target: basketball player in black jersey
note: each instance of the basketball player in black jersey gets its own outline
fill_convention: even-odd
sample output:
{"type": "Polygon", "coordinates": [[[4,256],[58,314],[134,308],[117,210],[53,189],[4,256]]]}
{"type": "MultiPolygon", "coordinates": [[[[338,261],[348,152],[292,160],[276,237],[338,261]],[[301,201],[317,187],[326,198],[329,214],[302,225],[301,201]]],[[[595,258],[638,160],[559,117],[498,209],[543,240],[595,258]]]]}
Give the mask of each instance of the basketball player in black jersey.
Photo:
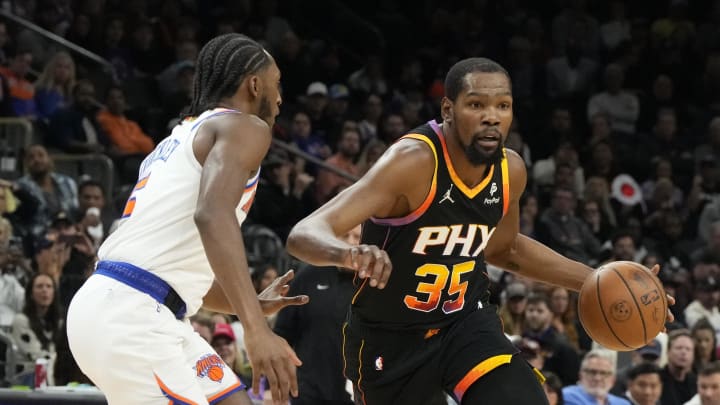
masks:
{"type": "Polygon", "coordinates": [[[522,157],[502,146],[513,118],[511,84],[508,73],[498,64],[482,57],[459,61],[447,74],[441,109],[443,124],[432,121],[419,127],[394,144],[362,179],[295,226],[288,239],[288,252],[314,265],[350,267],[358,271],[358,284],[344,331],[345,375],[353,381],[356,403],[368,405],[426,404],[442,389],[462,404],[500,404],[519,405],[548,403],[536,375],[505,337],[495,308],[489,306],[486,262],[531,278],[577,291],[592,268],[561,256],[543,245],[519,234],[519,200],[525,188],[527,175],[522,157]],[[337,238],[363,222],[362,246],[353,247],[337,238]]]}

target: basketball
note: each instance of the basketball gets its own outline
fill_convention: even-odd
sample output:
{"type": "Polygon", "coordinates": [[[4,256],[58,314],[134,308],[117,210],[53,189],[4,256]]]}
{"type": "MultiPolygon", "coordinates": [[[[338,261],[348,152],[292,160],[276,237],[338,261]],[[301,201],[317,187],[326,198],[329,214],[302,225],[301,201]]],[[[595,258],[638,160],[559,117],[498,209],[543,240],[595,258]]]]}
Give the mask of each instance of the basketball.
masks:
{"type": "Polygon", "coordinates": [[[596,342],[609,349],[619,351],[631,351],[646,345],[663,330],[668,308],[667,297],[659,280],[649,269],[637,263],[626,261],[609,262],[591,273],[584,282],[579,294],[578,311],[580,321],[589,336],[596,342]]]}

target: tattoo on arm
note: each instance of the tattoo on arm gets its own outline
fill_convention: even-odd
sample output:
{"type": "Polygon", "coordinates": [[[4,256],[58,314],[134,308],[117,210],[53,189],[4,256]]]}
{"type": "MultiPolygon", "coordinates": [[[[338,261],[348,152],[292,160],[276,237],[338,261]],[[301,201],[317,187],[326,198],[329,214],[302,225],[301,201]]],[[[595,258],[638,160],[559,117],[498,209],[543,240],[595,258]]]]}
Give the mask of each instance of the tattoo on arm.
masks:
{"type": "Polygon", "coordinates": [[[507,262],[506,267],[508,270],[515,271],[519,271],[520,269],[520,265],[512,261],[508,261],[510,262],[507,262]]]}

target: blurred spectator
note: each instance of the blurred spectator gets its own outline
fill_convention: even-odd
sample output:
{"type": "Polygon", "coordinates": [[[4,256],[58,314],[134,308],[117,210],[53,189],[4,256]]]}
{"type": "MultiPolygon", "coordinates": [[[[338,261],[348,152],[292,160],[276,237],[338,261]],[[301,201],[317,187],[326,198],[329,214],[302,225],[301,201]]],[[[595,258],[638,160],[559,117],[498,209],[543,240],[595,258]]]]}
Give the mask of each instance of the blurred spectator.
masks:
{"type": "Polygon", "coordinates": [[[601,213],[597,201],[593,200],[584,200],[580,202],[579,214],[579,218],[583,220],[596,239],[601,243],[608,240],[611,232],[610,225],[606,219],[601,213]]]}
{"type": "Polygon", "coordinates": [[[708,364],[717,360],[717,333],[715,328],[707,318],[701,318],[691,327],[691,334],[695,344],[693,371],[697,374],[708,364]]]}
{"type": "MultiPolygon", "coordinates": [[[[299,398],[291,398],[290,404],[303,405],[321,404],[348,405],[353,403],[345,387],[345,379],[343,372],[342,346],[343,342],[342,327],[347,315],[347,309],[355,289],[353,282],[355,271],[334,267],[320,267],[306,266],[299,271],[290,285],[289,296],[305,294],[311,298],[307,305],[287,307],[279,312],[274,331],[286,339],[303,361],[303,367],[298,370],[299,398]]],[[[342,238],[351,245],[359,245],[361,229],[359,225],[342,238]]]]}
{"type": "Polygon", "coordinates": [[[527,301],[528,290],[526,285],[520,282],[513,282],[505,287],[501,306],[499,310],[498,314],[502,321],[503,329],[506,334],[513,336],[521,336],[523,331],[527,301]]]}
{"type": "MultiPolygon", "coordinates": [[[[643,197],[648,204],[652,200],[656,186],[661,179],[672,181],[673,173],[672,163],[668,159],[660,157],[660,158],[655,159],[654,164],[655,169],[651,178],[642,183],[641,185],[643,197]]],[[[672,201],[673,206],[680,206],[684,201],[684,196],[682,190],[676,186],[673,185],[671,192],[670,200],[672,201]]]]}
{"type": "Polygon", "coordinates": [[[532,194],[525,194],[521,200],[520,223],[520,233],[529,237],[536,238],[536,226],[538,218],[538,202],[536,197],[532,194]]]}
{"type": "Polygon", "coordinates": [[[327,130],[326,141],[330,144],[335,144],[339,136],[342,132],[343,127],[349,120],[349,105],[350,93],[347,87],[343,84],[333,84],[328,91],[328,103],[324,112],[323,125],[327,130]]]}
{"type": "Polygon", "coordinates": [[[704,260],[716,263],[720,263],[720,221],[710,224],[710,231],[709,240],[691,254],[690,259],[692,264],[694,265],[699,262],[704,260]]]}
{"type": "Polygon", "coordinates": [[[563,398],[562,391],[562,383],[558,377],[554,373],[546,371],[542,372],[545,377],[545,382],[543,385],[543,387],[547,397],[549,405],[562,405],[565,403],[563,398]]]}
{"type": "Polygon", "coordinates": [[[7,246],[2,246],[0,249],[0,329],[9,331],[16,313],[22,312],[25,301],[25,290],[16,273],[16,266],[14,262],[18,258],[23,259],[22,253],[16,249],[14,250],[7,246]]]}
{"type": "Polygon", "coordinates": [[[138,124],[125,116],[125,111],[127,107],[124,92],[119,86],[111,86],[108,90],[105,103],[107,108],[101,110],[97,115],[97,120],[109,138],[113,154],[126,155],[138,154],[145,155],[152,151],[155,145],[151,138],[145,134],[138,124]]]}
{"type": "Polygon", "coordinates": [[[358,124],[362,143],[365,144],[378,137],[380,121],[383,111],[383,102],[381,97],[377,94],[371,93],[366,98],[363,106],[361,119],[358,124]]]}
{"type": "MultiPolygon", "coordinates": [[[[585,177],[583,169],[579,164],[578,154],[577,151],[570,142],[562,142],[557,148],[552,156],[546,159],[537,160],[533,166],[532,171],[532,177],[533,183],[542,206],[547,206],[551,198],[552,190],[555,187],[556,171],[560,166],[567,166],[572,173],[572,184],[571,188],[576,195],[581,195],[584,189],[585,177]]],[[[566,183],[565,187],[568,187],[566,183]]]]}
{"type": "MultiPolygon", "coordinates": [[[[711,323],[716,331],[720,332],[720,312],[718,308],[717,293],[719,287],[715,277],[717,276],[709,275],[694,280],[694,300],[684,309],[684,313],[686,325],[690,328],[694,327],[699,320],[704,318],[711,323]]],[[[705,265],[699,263],[696,267],[705,265]]]]}
{"type": "MultiPolygon", "coordinates": [[[[324,162],[328,164],[344,171],[352,175],[357,176],[361,173],[354,162],[357,158],[360,152],[360,138],[357,130],[347,129],[342,134],[338,142],[338,151],[324,162]]],[[[315,197],[318,204],[323,204],[336,194],[339,189],[350,185],[353,182],[326,169],[319,169],[315,185],[315,197]]]]}
{"type": "Polygon", "coordinates": [[[611,183],[620,172],[620,162],[616,159],[613,147],[607,142],[598,142],[590,147],[590,152],[589,161],[585,164],[587,177],[601,177],[611,183]]]}
{"type": "Polygon", "coordinates": [[[566,405],[590,405],[597,404],[620,405],[630,405],[630,402],[622,398],[609,393],[615,381],[616,366],[614,353],[607,350],[597,349],[589,352],[585,355],[582,361],[577,385],[571,385],[563,388],[563,397],[566,405]]]}
{"type": "Polygon", "coordinates": [[[17,49],[9,54],[9,63],[7,67],[0,66],[0,74],[5,82],[7,81],[12,108],[14,116],[25,117],[33,119],[37,116],[37,111],[34,97],[35,95],[35,89],[33,85],[27,78],[31,68],[33,57],[32,53],[27,50],[17,49]]]}
{"type": "Polygon", "coordinates": [[[102,184],[94,180],[84,180],[78,187],[79,201],[79,205],[75,221],[78,225],[81,231],[87,235],[91,240],[96,250],[99,245],[109,233],[110,226],[117,217],[110,206],[106,204],[105,190],[102,184]]]}
{"type": "Polygon", "coordinates": [[[107,136],[97,121],[96,117],[97,111],[97,102],[95,98],[95,86],[88,80],[79,80],[73,90],[73,103],[67,108],[57,110],[51,117],[48,136],[46,140],[49,145],[56,147],[67,153],[100,153],[104,151],[109,142],[107,136]]]}
{"type": "Polygon", "coordinates": [[[323,137],[314,132],[310,117],[306,112],[299,111],[294,114],[291,126],[290,134],[293,141],[297,146],[301,150],[320,159],[325,159],[331,156],[331,150],[325,141],[323,137]]]}
{"type": "Polygon", "coordinates": [[[194,330],[209,343],[211,343],[214,332],[214,323],[212,319],[208,313],[202,310],[197,313],[189,318],[191,324],[194,330]]]}
{"type": "Polygon", "coordinates": [[[380,120],[380,126],[378,138],[387,144],[390,145],[396,141],[406,133],[409,129],[403,116],[395,113],[390,113],[382,116],[380,120]]]}
{"type": "Polygon", "coordinates": [[[551,207],[545,210],[540,217],[538,232],[538,240],[546,244],[558,252],[568,257],[590,265],[597,263],[597,258],[602,250],[600,242],[596,239],[586,224],[574,215],[575,206],[577,201],[574,193],[571,189],[556,188],[553,193],[551,207]]]}
{"type": "Polygon", "coordinates": [[[608,180],[603,177],[592,176],[587,178],[587,181],[584,187],[584,201],[592,201],[596,202],[603,222],[605,222],[614,228],[618,223],[618,219],[610,198],[610,188],[608,180]]]}
{"type": "Polygon", "coordinates": [[[50,360],[50,365],[48,369],[48,385],[54,385],[54,380],[51,372],[56,354],[56,341],[62,328],[63,318],[63,311],[58,300],[57,285],[50,276],[38,272],[30,280],[26,288],[25,305],[21,313],[16,314],[12,326],[12,338],[17,345],[23,362],[24,371],[34,370],[35,361],[40,358],[46,358],[50,360]]]}
{"type": "Polygon", "coordinates": [[[583,46],[582,51],[583,54],[593,58],[597,55],[600,44],[600,36],[599,25],[595,17],[588,13],[586,0],[572,0],[565,3],[565,7],[552,19],[552,40],[555,49],[562,53],[563,47],[569,38],[574,38],[583,46]]]}
{"type": "Polygon", "coordinates": [[[175,45],[175,61],[165,68],[156,78],[158,82],[159,89],[164,96],[169,96],[179,91],[180,87],[177,78],[181,70],[189,67],[194,70],[194,65],[199,51],[197,42],[192,41],[183,41],[175,45]]]}
{"type": "Polygon", "coordinates": [[[620,0],[614,0],[609,2],[609,12],[610,16],[608,21],[601,25],[600,30],[602,42],[605,48],[609,51],[614,51],[621,43],[631,39],[631,24],[627,16],[626,8],[624,2],[620,0]]]}
{"type": "Polygon", "coordinates": [[[532,167],[533,162],[532,158],[532,154],[530,149],[528,145],[526,144],[522,135],[516,128],[514,130],[511,126],[511,129],[507,136],[505,143],[505,147],[514,151],[518,153],[522,158],[525,163],[526,167],[532,167]]]}
{"type": "Polygon", "coordinates": [[[694,157],[695,157],[696,167],[699,167],[701,162],[707,160],[716,162],[720,161],[720,117],[714,117],[708,125],[707,134],[705,142],[699,145],[695,148],[694,157]]]}
{"type": "Polygon", "coordinates": [[[249,363],[238,354],[238,349],[236,345],[236,336],[231,326],[226,323],[215,323],[212,338],[210,342],[213,348],[221,358],[237,376],[239,376],[245,384],[249,385],[252,381],[252,372],[249,368],[249,363]]]}
{"type": "Polygon", "coordinates": [[[47,122],[50,118],[58,109],[68,107],[70,103],[72,90],[75,85],[76,72],[75,69],[75,64],[70,54],[64,51],[60,51],[53,56],[44,67],[43,71],[35,83],[35,101],[37,109],[37,117],[43,121],[47,122]]]}
{"type": "Polygon", "coordinates": [[[385,143],[377,139],[372,139],[364,146],[357,161],[357,165],[360,175],[364,174],[377,162],[387,149],[388,147],[385,143]]]}
{"type": "Polygon", "coordinates": [[[384,69],[384,63],[382,57],[377,54],[371,54],[366,57],[364,66],[351,74],[348,79],[348,83],[351,89],[359,92],[363,94],[367,94],[374,93],[384,97],[388,92],[388,85],[386,81],[384,69]]]}
{"type": "MultiPolygon", "coordinates": [[[[542,122],[548,126],[539,133],[532,133],[526,140],[532,151],[536,164],[542,159],[552,158],[552,154],[557,152],[562,148],[574,148],[573,142],[576,142],[576,126],[573,120],[572,112],[570,108],[562,104],[555,106],[548,115],[542,122]]],[[[572,163],[568,161],[561,159],[567,163],[572,163]]],[[[579,157],[575,157],[576,162],[579,157]]]]}
{"type": "Polygon", "coordinates": [[[573,101],[581,99],[587,96],[591,90],[595,79],[597,68],[597,64],[591,59],[582,55],[582,44],[579,43],[577,38],[568,38],[563,53],[547,61],[546,70],[547,96],[552,100],[567,101],[573,101]]]}
{"type": "Polygon", "coordinates": [[[565,336],[568,342],[575,350],[579,350],[578,332],[576,328],[576,323],[577,319],[575,307],[576,303],[576,299],[570,296],[568,290],[562,287],[552,286],[548,289],[547,294],[550,300],[550,309],[553,315],[552,326],[557,332],[565,336]]]}
{"type": "MultiPolygon", "coordinates": [[[[616,372],[617,376],[616,381],[611,391],[614,395],[621,396],[626,396],[631,402],[638,399],[627,395],[628,385],[635,379],[630,375],[631,371],[644,364],[649,364],[657,368],[658,378],[657,382],[661,388],[659,363],[662,352],[662,345],[658,339],[653,339],[646,345],[631,352],[630,363],[616,372]]],[[[653,384],[647,384],[649,388],[653,384]]],[[[660,391],[657,393],[659,399],[660,391]]],[[[635,388],[640,388],[636,386],[635,388]]]]}
{"type": "Polygon", "coordinates": [[[623,88],[624,76],[623,68],[617,64],[609,64],[605,69],[604,77],[605,83],[605,91],[593,95],[590,99],[587,106],[587,116],[590,120],[596,113],[603,113],[608,115],[610,119],[612,129],[619,132],[632,135],[636,133],[636,129],[635,125],[639,115],[639,102],[637,96],[623,88]]]}
{"type": "Polygon", "coordinates": [[[43,145],[31,145],[25,152],[24,164],[28,173],[17,181],[18,186],[29,192],[39,203],[38,212],[34,219],[32,233],[37,236],[43,232],[47,224],[61,211],[74,214],[78,206],[77,187],[75,181],[68,176],[55,172],[53,161],[43,145]]]}
{"type": "Polygon", "coordinates": [[[659,74],[652,84],[651,93],[642,100],[640,116],[638,125],[642,131],[646,131],[651,130],[660,111],[666,109],[670,109],[676,111],[681,119],[685,119],[687,109],[684,105],[678,98],[676,94],[674,81],[671,77],[665,74],[659,74]]]}
{"type": "Polygon", "coordinates": [[[313,177],[304,172],[292,174],[293,168],[292,162],[285,151],[277,150],[271,150],[263,161],[260,184],[255,197],[255,201],[249,213],[249,219],[254,222],[262,224],[270,228],[284,243],[292,226],[308,213],[308,207],[304,207],[303,195],[313,181],[313,177]]]}
{"type": "Polygon", "coordinates": [[[557,332],[552,326],[553,314],[551,310],[549,298],[543,294],[533,294],[528,297],[525,312],[525,327],[522,336],[533,339],[539,343],[545,355],[543,369],[551,371],[558,375],[565,385],[575,382],[579,368],[579,358],[577,353],[567,342],[565,336],[557,332]]]}
{"type": "Polygon", "coordinates": [[[328,88],[324,83],[317,81],[311,83],[308,87],[305,95],[304,104],[308,117],[310,118],[313,130],[325,136],[327,129],[322,121],[328,102],[328,88]]]}
{"type": "MultiPolygon", "coordinates": [[[[662,109],[658,113],[653,130],[652,136],[644,147],[647,154],[650,158],[662,157],[670,161],[673,169],[673,180],[677,183],[680,188],[687,190],[691,184],[692,176],[695,166],[692,149],[678,127],[677,116],[676,112],[671,109],[662,109]]],[[[648,162],[653,162],[651,158],[648,162]]]]}
{"type": "Polygon", "coordinates": [[[720,195],[718,195],[713,197],[712,201],[705,205],[701,212],[698,224],[698,235],[700,239],[705,242],[709,241],[710,239],[712,224],[716,222],[720,222],[720,195]]]}
{"type": "Polygon", "coordinates": [[[131,37],[129,53],[134,76],[139,77],[155,76],[160,72],[167,61],[166,56],[162,49],[156,46],[153,23],[146,18],[142,18],[138,21],[134,21],[134,25],[131,37]]]}
{"type": "Polygon", "coordinates": [[[712,405],[720,403],[720,362],[716,361],[708,364],[699,371],[697,381],[697,394],[689,401],[683,405],[712,405]]]}
{"type": "Polygon", "coordinates": [[[23,252],[27,255],[32,253],[32,245],[34,241],[33,227],[36,221],[37,214],[38,216],[40,203],[36,196],[18,183],[0,179],[0,215],[9,221],[12,227],[13,235],[21,239],[23,252]]]}
{"type": "Polygon", "coordinates": [[[667,360],[667,364],[662,370],[662,383],[663,387],[661,401],[663,405],[667,404],[672,405],[674,404],[681,405],[688,401],[694,396],[697,391],[697,379],[696,375],[692,370],[694,359],[694,342],[689,330],[685,329],[678,329],[668,332],[667,360]]]}
{"type": "Polygon", "coordinates": [[[661,370],[657,365],[649,363],[643,363],[635,366],[628,371],[628,387],[622,396],[627,399],[634,405],[661,405],[660,399],[663,389],[661,375],[661,370]]]}

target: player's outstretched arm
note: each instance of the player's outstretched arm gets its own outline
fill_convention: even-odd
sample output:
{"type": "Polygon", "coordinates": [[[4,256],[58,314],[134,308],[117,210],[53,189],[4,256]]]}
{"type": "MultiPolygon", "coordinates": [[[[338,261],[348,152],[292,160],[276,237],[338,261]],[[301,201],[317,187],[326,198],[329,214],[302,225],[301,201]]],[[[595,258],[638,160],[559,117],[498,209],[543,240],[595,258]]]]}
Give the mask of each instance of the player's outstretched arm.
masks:
{"type": "Polygon", "coordinates": [[[546,246],[534,240],[519,233],[519,200],[526,186],[527,174],[523,160],[515,152],[507,150],[509,168],[511,199],[508,211],[498,225],[486,248],[485,254],[487,262],[496,266],[522,275],[537,280],[567,288],[573,291],[579,291],[587,275],[592,271],[590,267],[562,256],[546,246]]]}
{"type": "Polygon", "coordinates": [[[386,252],[375,246],[363,245],[351,246],[339,237],[370,218],[402,217],[421,204],[428,192],[434,171],[434,156],[429,148],[423,142],[412,139],[406,139],[392,145],[365,176],[309,216],[298,223],[290,232],[287,243],[288,252],[299,259],[317,266],[338,266],[356,270],[361,278],[370,277],[370,286],[383,288],[388,280],[392,267],[386,252]]]}
{"type": "Polygon", "coordinates": [[[245,331],[245,341],[249,359],[253,369],[253,387],[258,387],[261,375],[266,375],[274,400],[278,403],[287,403],[290,393],[297,397],[297,386],[296,369],[301,363],[286,341],[272,332],[266,322],[250,278],[241,231],[235,211],[242,198],[246,183],[252,172],[258,168],[269,147],[271,136],[270,130],[265,122],[250,114],[232,114],[209,120],[199,130],[193,142],[193,149],[202,169],[197,207],[194,218],[200,234],[204,248],[216,279],[242,323],[245,331]]]}
{"type": "MultiPolygon", "coordinates": [[[[264,315],[266,316],[273,315],[285,307],[303,305],[309,302],[309,297],[306,295],[286,296],[290,288],[289,283],[293,279],[295,274],[293,270],[288,270],[285,274],[275,279],[267,288],[257,295],[259,301],[264,315]]],[[[215,279],[212,286],[203,300],[203,308],[210,311],[231,314],[235,313],[220,284],[215,279]]]]}

